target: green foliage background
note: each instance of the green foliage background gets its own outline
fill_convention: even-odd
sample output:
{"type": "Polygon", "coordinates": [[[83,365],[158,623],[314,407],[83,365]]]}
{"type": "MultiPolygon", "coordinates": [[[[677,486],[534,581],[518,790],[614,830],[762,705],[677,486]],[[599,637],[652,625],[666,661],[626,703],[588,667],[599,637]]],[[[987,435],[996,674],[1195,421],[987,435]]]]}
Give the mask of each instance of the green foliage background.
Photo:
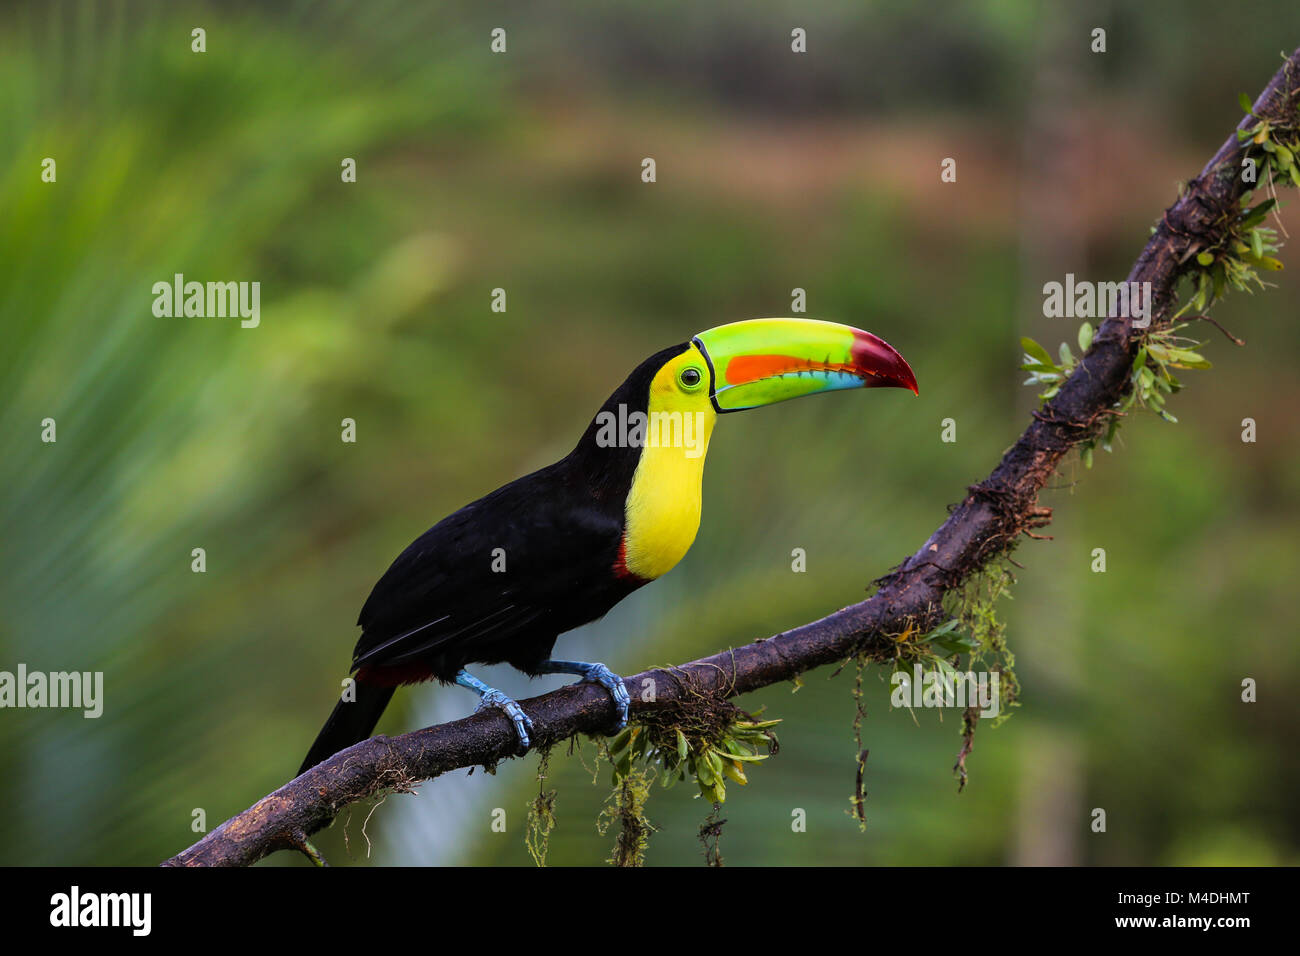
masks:
{"type": "MultiPolygon", "coordinates": [[[[680,568],[562,646],[582,647],[625,674],[768,635],[849,603],[916,546],[1023,428],[1033,397],[1020,383],[1018,337],[1073,341],[1074,325],[1041,318],[1041,284],[1069,272],[1104,280],[1124,274],[1153,221],[1239,118],[1238,91],[1256,92],[1300,39],[1300,10],[1290,3],[1078,6],[1055,3],[663,5],[565,2],[542,4],[43,3],[0,10],[0,669],[104,671],[105,716],[55,710],[0,710],[0,864],[151,864],[189,844],[196,807],[211,827],[285,781],[326,715],[355,637],[355,613],[386,564],[422,529],[469,500],[566,452],[598,404],[645,354],[723,321],[788,312],[791,288],[808,289],[810,314],[875,330],[912,360],[922,394],[850,394],[728,418],[714,437],[700,538],[680,568]],[[151,285],[173,276],[262,282],[262,327],[243,331],[234,320],[154,318],[151,285]],[[806,58],[788,52],[791,26],[809,30],[806,58]],[[1107,27],[1108,53],[1088,54],[1088,30],[1107,27]],[[488,52],[494,26],[508,28],[509,54],[488,52]],[[659,182],[639,182],[641,157],[657,158],[659,182]],[[1052,245],[1069,250],[1047,274],[1036,265],[1052,245]],[[940,184],[938,163],[957,157],[958,183],[940,184]],[[358,183],[339,182],[341,158],[357,158],[358,183]],[[338,441],[343,417],[358,421],[358,444],[338,441]],[[790,573],[791,548],[807,549],[808,573],[790,573]],[[58,444],[38,440],[44,417],[58,420],[58,444]],[[208,572],[190,573],[191,548],[207,549],[208,572]],[[938,441],[944,417],[957,418],[958,442],[938,441]],[[190,52],[192,27],[207,29],[207,53],[190,52]],[[45,156],[58,160],[57,184],[39,181],[45,156]],[[508,290],[508,312],[488,310],[494,287],[508,290]]],[[[1002,607],[1021,668],[1023,707],[1006,726],[978,734],[967,791],[955,794],[958,715],[890,713],[887,683],[867,675],[868,832],[847,816],[854,775],[851,676],[822,671],[742,701],[781,718],[782,752],[729,792],[721,850],[729,863],[1297,863],[1295,581],[1300,510],[1294,278],[1288,270],[1266,294],[1231,298],[1215,315],[1251,344],[1240,350],[1213,336],[1214,371],[1193,373],[1172,406],[1180,425],[1136,416],[1090,473],[1069,464],[1050,494],[1055,540],[1022,546],[1015,601],[1002,607]],[[1259,681],[1259,703],[1239,703],[1242,678],[1259,681]],[[1091,808],[1107,809],[1108,832],[1089,832],[1091,808]],[[1240,442],[1242,418],[1258,421],[1259,443],[1240,442]],[[1090,573],[1093,548],[1107,549],[1108,572],[1090,573]],[[808,833],[791,833],[793,809],[808,811],[808,833]]],[[[334,861],[526,864],[524,809],[536,785],[534,758],[387,800],[360,835],[365,809],[320,841],[334,861]],[[491,832],[492,808],[506,808],[507,833],[491,832]]],[[[548,785],[559,789],[551,864],[599,863],[610,851],[594,824],[608,784],[557,752],[548,785]]],[[[649,864],[698,863],[705,807],[682,788],[651,795],[649,864]]],[[[464,691],[423,687],[402,692],[380,728],[391,733],[472,708],[464,691]]],[[[537,692],[556,683],[487,672],[510,692],[537,692]]]]}

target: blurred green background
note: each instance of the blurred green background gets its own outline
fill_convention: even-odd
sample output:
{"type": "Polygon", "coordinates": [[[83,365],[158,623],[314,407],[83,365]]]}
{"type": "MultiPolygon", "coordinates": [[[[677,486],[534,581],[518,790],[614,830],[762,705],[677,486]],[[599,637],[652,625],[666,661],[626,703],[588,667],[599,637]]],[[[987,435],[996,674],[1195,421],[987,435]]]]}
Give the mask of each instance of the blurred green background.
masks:
{"type": "MultiPolygon", "coordinates": [[[[1295,3],[1046,3],[566,3],[42,3],[0,10],[0,669],[104,671],[105,715],[94,721],[68,710],[0,710],[0,864],[153,864],[190,844],[196,808],[212,827],[287,780],[328,712],[356,636],[355,614],[386,564],[425,527],[475,497],[565,454],[606,396],[645,355],[720,322],[790,312],[791,289],[807,289],[809,315],[873,329],[912,360],[922,391],[840,395],[727,418],[713,439],[698,542],[680,567],[559,647],[627,674],[766,636],[850,603],[920,543],[1023,428],[1035,400],[1018,369],[1018,336],[1073,341],[1077,322],[1042,318],[1040,286],[1055,278],[1121,278],[1156,218],[1239,120],[1238,92],[1256,93],[1300,39],[1295,3]],[[153,316],[151,286],[179,272],[198,280],[261,281],[261,323],[153,316]],[[791,28],[807,29],[808,54],[790,52],[791,28]],[[791,548],[807,549],[808,573],[790,573],[791,548]],[[507,54],[489,51],[491,28],[507,29],[507,54]],[[957,158],[958,182],[939,182],[942,158],[957,158]],[[658,182],[639,181],[644,156],[657,159],[658,182]],[[343,157],[357,159],[357,183],[339,181],[343,157]],[[39,441],[43,418],[57,419],[57,444],[39,441]],[[1107,29],[1107,53],[1089,52],[1095,26],[1107,29]],[[342,418],[357,420],[358,442],[340,442],[342,418]],[[57,159],[57,183],[40,181],[42,158],[57,159]],[[207,30],[207,53],[191,53],[192,28],[207,30]],[[190,570],[194,547],[207,549],[207,573],[190,570]],[[957,442],[939,441],[946,417],[957,419],[957,442]],[[507,290],[508,312],[489,310],[496,287],[507,290]]],[[[955,793],[959,712],[890,713],[884,678],[866,676],[867,832],[847,815],[854,776],[852,672],[819,671],[740,701],[780,718],[781,753],[728,793],[721,850],[729,864],[1300,863],[1294,584],[1300,571],[1295,263],[1266,294],[1232,297],[1214,313],[1250,347],[1204,332],[1215,370],[1189,373],[1171,425],[1137,414],[1090,473],[1070,461],[1043,500],[1057,509],[1050,541],[1022,545],[1014,601],[1001,604],[1024,690],[1012,720],[978,734],[965,793],[955,793]],[[1242,678],[1259,681],[1259,703],[1240,703],[1242,678]],[[1242,418],[1258,421],[1258,443],[1240,441],[1242,418]],[[1093,807],[1107,810],[1107,833],[1089,831],[1093,807]],[[1107,573],[1090,572],[1093,548],[1107,549],[1107,573]],[[791,832],[793,809],[807,811],[807,833],[791,832]]],[[[344,816],[319,842],[332,862],[528,864],[522,828],[538,765],[534,756],[489,775],[458,773],[344,816]]],[[[614,841],[594,828],[609,779],[556,752],[547,786],[559,788],[551,864],[600,864],[614,841]]],[[[652,793],[649,864],[701,864],[697,829],[709,810],[684,787],[652,793]]],[[[457,688],[403,690],[379,728],[394,733],[469,713],[474,698],[457,688]]],[[[516,695],[556,686],[494,667],[481,674],[516,695]]]]}

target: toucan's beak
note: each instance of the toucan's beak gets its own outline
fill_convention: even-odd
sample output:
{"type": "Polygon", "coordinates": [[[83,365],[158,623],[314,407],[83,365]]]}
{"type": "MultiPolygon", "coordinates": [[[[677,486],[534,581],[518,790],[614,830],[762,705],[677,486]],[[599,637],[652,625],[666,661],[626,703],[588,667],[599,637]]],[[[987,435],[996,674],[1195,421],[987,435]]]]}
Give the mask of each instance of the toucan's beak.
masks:
{"type": "Polygon", "coordinates": [[[919,394],[915,377],[908,363],[892,346],[869,332],[836,323],[800,318],[768,318],[743,321],[720,326],[697,335],[692,341],[707,359],[711,374],[711,396],[717,412],[739,411],[824,391],[862,387],[903,387],[919,394]]]}

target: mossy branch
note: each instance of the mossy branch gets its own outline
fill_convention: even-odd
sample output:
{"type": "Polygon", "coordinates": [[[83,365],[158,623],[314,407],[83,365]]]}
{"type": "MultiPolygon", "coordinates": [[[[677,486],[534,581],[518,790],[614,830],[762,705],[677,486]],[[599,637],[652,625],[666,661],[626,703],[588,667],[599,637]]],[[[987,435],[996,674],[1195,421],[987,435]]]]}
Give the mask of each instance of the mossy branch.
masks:
{"type": "MultiPolygon", "coordinates": [[[[1037,496],[1064,457],[1077,446],[1094,438],[1131,387],[1131,370],[1146,333],[1169,327],[1179,278],[1204,266],[1196,260],[1203,251],[1225,248],[1240,217],[1240,200],[1255,184],[1242,181],[1242,160],[1258,151],[1255,137],[1234,132],[1163,216],[1126,280],[1152,283],[1151,329],[1134,330],[1130,318],[1110,317],[1102,324],[1085,355],[988,477],[973,485],[948,518],[913,555],[877,582],[878,590],[869,599],[787,632],[672,669],[651,670],[627,679],[634,717],[706,693],[725,699],[795,678],[804,671],[859,655],[886,662],[896,656],[896,636],[910,628],[928,630],[944,620],[943,598],[1050,519],[1050,510],[1038,505],[1037,496]],[[644,688],[654,686],[655,701],[642,700],[644,688]]],[[[278,849],[302,850],[310,835],[327,826],[344,806],[389,790],[409,790],[414,783],[460,768],[493,764],[514,755],[515,739],[510,722],[499,712],[484,713],[395,737],[377,736],[343,751],[275,791],[166,862],[172,866],[249,865],[278,849]]],[[[535,746],[545,747],[579,733],[600,733],[615,716],[609,694],[595,685],[581,683],[521,702],[534,721],[535,746]]],[[[1273,129],[1296,131],[1300,86],[1300,53],[1297,49],[1268,84],[1238,128],[1245,134],[1266,118],[1273,129]]]]}

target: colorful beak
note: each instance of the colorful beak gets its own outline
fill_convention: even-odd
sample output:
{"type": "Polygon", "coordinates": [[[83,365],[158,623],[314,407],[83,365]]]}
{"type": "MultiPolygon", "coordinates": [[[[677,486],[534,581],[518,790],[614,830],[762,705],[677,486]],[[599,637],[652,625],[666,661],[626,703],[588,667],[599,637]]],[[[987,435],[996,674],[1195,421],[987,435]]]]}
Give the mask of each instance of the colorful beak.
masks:
{"type": "Polygon", "coordinates": [[[720,413],[752,408],[825,391],[863,387],[902,387],[919,394],[915,377],[908,363],[892,346],[869,332],[830,322],[797,318],[768,318],[743,321],[720,326],[697,335],[692,341],[706,357],[712,377],[711,395],[715,409],[720,413]]]}

